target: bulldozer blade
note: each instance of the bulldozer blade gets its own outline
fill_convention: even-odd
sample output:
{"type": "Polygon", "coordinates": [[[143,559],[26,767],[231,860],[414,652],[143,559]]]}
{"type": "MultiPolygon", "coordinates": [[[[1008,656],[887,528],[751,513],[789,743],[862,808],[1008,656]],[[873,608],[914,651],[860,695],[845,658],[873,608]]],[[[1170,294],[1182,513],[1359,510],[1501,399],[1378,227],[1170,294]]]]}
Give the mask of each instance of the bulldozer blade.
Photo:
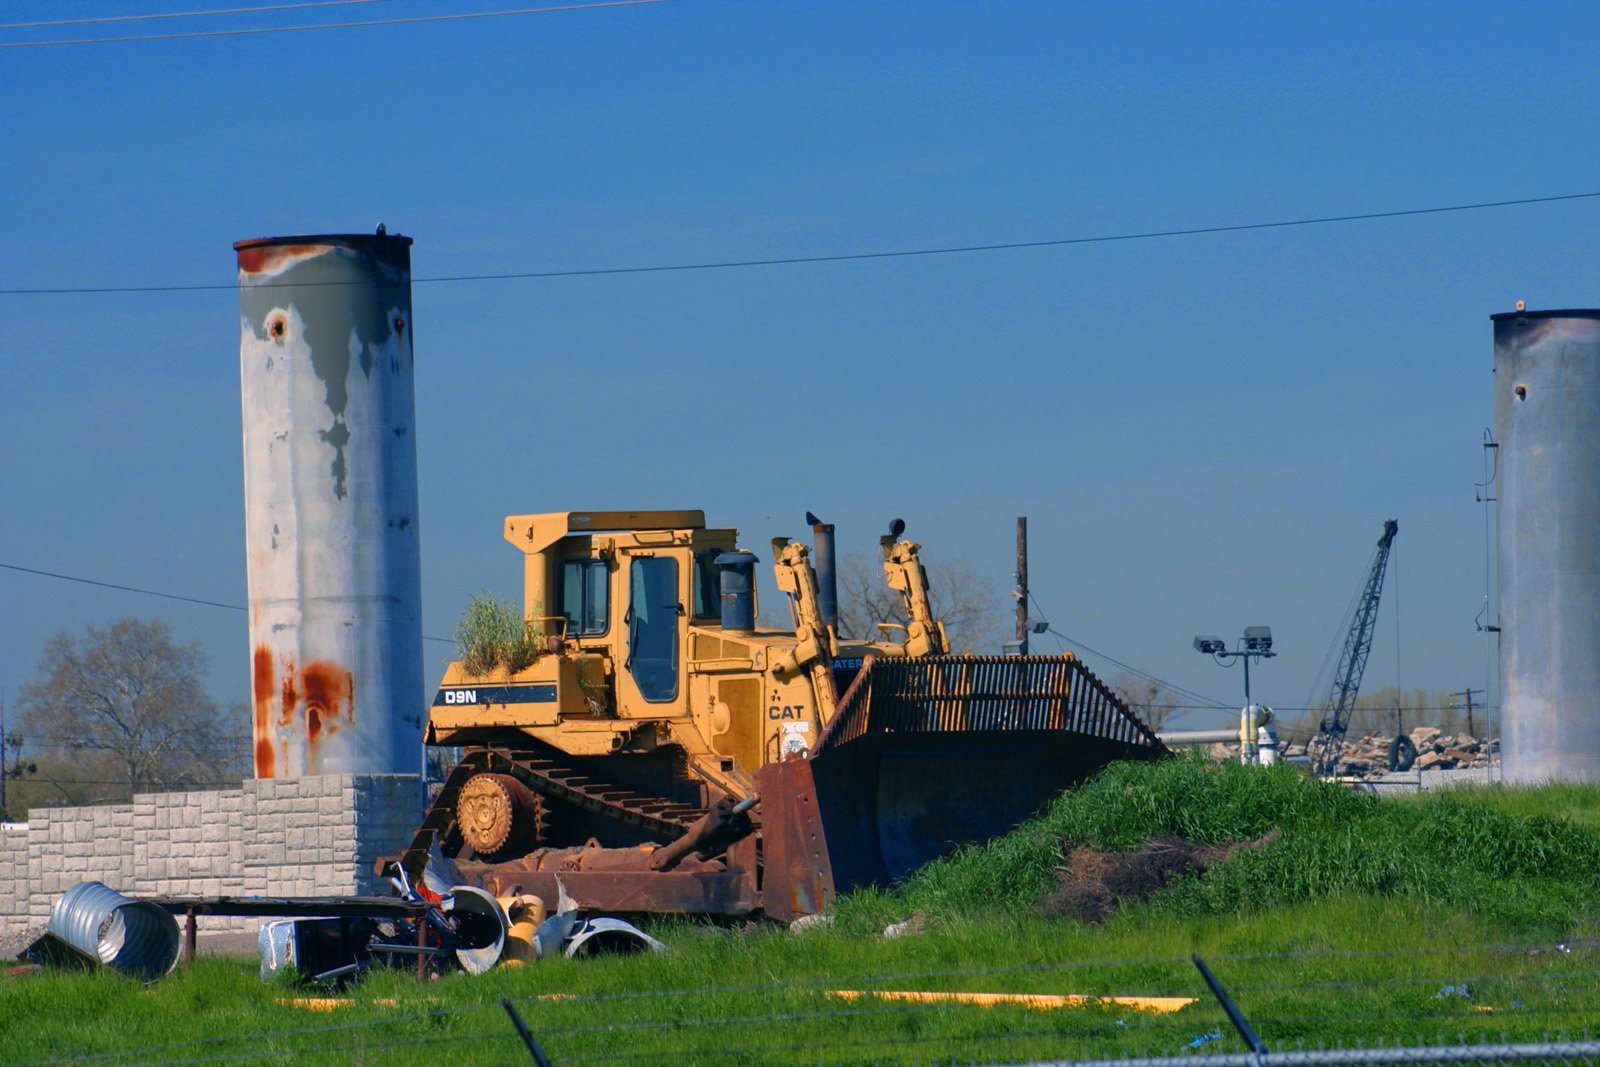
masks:
{"type": "Polygon", "coordinates": [[[840,709],[808,756],[763,768],[760,777],[764,850],[763,908],[776,919],[821,910],[832,896],[864,885],[891,885],[927,862],[958,847],[1000,836],[1042,810],[1055,795],[1120,759],[1157,759],[1169,751],[1103,683],[1072,657],[927,657],[868,660],[840,709]]]}

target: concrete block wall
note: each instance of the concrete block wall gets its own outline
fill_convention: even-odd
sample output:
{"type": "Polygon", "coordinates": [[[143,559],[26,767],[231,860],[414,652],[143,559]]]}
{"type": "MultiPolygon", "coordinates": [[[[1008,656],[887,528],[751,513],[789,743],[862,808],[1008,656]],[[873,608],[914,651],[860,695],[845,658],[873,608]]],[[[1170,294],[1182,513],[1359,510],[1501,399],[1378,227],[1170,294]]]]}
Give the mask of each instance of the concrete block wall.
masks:
{"type": "Polygon", "coordinates": [[[29,872],[28,823],[0,823],[0,935],[6,930],[6,917],[25,914],[27,910],[26,890],[29,872]]]}
{"type": "MultiPolygon", "coordinates": [[[[325,775],[295,779],[246,781],[239,789],[135,795],[131,804],[35,810],[26,824],[0,824],[0,938],[42,932],[56,899],[79,881],[98,880],[130,896],[308,896],[383,893],[389,888],[370,872],[376,859],[403,849],[421,818],[421,783],[416,775],[325,775]]],[[[202,931],[254,930],[258,919],[217,917],[202,920],[202,931]]]]}

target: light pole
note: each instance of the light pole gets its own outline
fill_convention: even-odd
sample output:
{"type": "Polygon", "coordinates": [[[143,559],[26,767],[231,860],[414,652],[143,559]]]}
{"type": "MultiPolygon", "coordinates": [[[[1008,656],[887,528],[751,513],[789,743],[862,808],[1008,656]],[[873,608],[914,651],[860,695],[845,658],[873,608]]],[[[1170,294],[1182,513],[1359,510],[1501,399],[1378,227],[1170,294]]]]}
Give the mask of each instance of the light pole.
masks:
{"type": "MultiPolygon", "coordinates": [[[[1245,705],[1241,714],[1240,741],[1242,762],[1250,763],[1257,762],[1259,732],[1265,727],[1274,750],[1270,755],[1275,755],[1275,740],[1268,725],[1273,718],[1269,709],[1256,709],[1251,699],[1250,688],[1250,660],[1274,657],[1271,632],[1269,626],[1248,626],[1236,649],[1229,650],[1224,640],[1212,635],[1197,635],[1192,643],[1197,651],[1211,656],[1221,665],[1227,666],[1229,660],[1238,659],[1244,662],[1245,705]]],[[[1271,762],[1265,756],[1259,762],[1271,762]]]]}

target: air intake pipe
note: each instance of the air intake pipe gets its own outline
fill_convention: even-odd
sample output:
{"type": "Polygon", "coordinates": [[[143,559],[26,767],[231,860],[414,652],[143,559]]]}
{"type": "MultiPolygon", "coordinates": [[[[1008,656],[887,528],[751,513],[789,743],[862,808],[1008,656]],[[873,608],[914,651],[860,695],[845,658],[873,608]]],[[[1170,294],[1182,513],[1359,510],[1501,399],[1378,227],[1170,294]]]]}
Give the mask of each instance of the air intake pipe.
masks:
{"type": "Polygon", "coordinates": [[[714,561],[720,569],[719,584],[722,626],[724,630],[734,632],[749,632],[754,630],[755,614],[754,567],[760,561],[749,550],[738,550],[719,554],[714,561]]]}

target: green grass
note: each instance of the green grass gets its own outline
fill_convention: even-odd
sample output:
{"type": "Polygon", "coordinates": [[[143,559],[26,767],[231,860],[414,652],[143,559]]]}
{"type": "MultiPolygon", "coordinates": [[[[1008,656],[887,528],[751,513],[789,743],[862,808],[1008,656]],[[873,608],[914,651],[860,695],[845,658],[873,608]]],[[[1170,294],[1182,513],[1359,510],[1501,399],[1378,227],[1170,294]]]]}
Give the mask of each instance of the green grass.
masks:
{"type": "Polygon", "coordinates": [[[859,931],[897,913],[958,914],[976,908],[1026,910],[1051,889],[1067,843],[1124,850],[1161,835],[1208,843],[1275,837],[1261,849],[1241,851],[1201,876],[1185,878],[1148,905],[1152,914],[1187,917],[1266,909],[1334,895],[1402,896],[1525,934],[1555,935],[1588,912],[1600,872],[1600,829],[1565,817],[1598,802],[1600,788],[1568,786],[1512,791],[1505,788],[1451,791],[1397,800],[1379,799],[1305,777],[1287,765],[1258,769],[1231,763],[1214,767],[1196,755],[1155,764],[1117,764],[1084,786],[1060,796],[1047,814],[1006,837],[928,865],[895,891],[858,893],[840,908],[841,921],[859,931]]]}
{"type": "Polygon", "coordinates": [[[1556,814],[1565,819],[1600,832],[1600,789],[1592,786],[1568,784],[1549,784],[1533,788],[1479,787],[1464,787],[1451,791],[1462,799],[1499,811],[1531,816],[1556,814]]]}
{"type": "Polygon", "coordinates": [[[858,894],[840,903],[837,923],[800,935],[661,920],[651,930],[671,946],[670,956],[545,962],[424,984],[398,973],[369,975],[338,1014],[313,1014],[278,1002],[297,991],[257,980],[254,962],[208,960],[147,987],[103,973],[0,979],[0,1063],[123,1052],[103,1062],[426,1063],[529,1063],[498,1000],[512,998],[554,1063],[850,1063],[873,1060],[990,1062],[1183,1052],[1195,1037],[1220,1030],[1203,1052],[1243,1051],[1187,956],[1202,954],[1273,1050],[1311,1043],[1527,1039],[1579,1028],[1600,1017],[1600,911],[1595,901],[1597,831],[1568,810],[1590,810],[1600,789],[1476,790],[1405,801],[1362,797],[1276,771],[1174,762],[1113,768],[1010,837],[932,865],[896,891],[858,894]],[[1163,833],[1210,841],[1258,837],[1276,827],[1275,838],[1096,926],[1043,916],[1035,902],[1050,885],[1063,840],[1126,848],[1163,833]],[[840,1001],[832,988],[1197,996],[1198,1002],[1169,1017],[1100,1007],[1044,1012],[1023,1008],[840,1001]],[[921,936],[883,940],[881,925],[919,911],[930,918],[921,936]],[[1465,985],[1470,997],[1440,993],[1465,985]]]}

